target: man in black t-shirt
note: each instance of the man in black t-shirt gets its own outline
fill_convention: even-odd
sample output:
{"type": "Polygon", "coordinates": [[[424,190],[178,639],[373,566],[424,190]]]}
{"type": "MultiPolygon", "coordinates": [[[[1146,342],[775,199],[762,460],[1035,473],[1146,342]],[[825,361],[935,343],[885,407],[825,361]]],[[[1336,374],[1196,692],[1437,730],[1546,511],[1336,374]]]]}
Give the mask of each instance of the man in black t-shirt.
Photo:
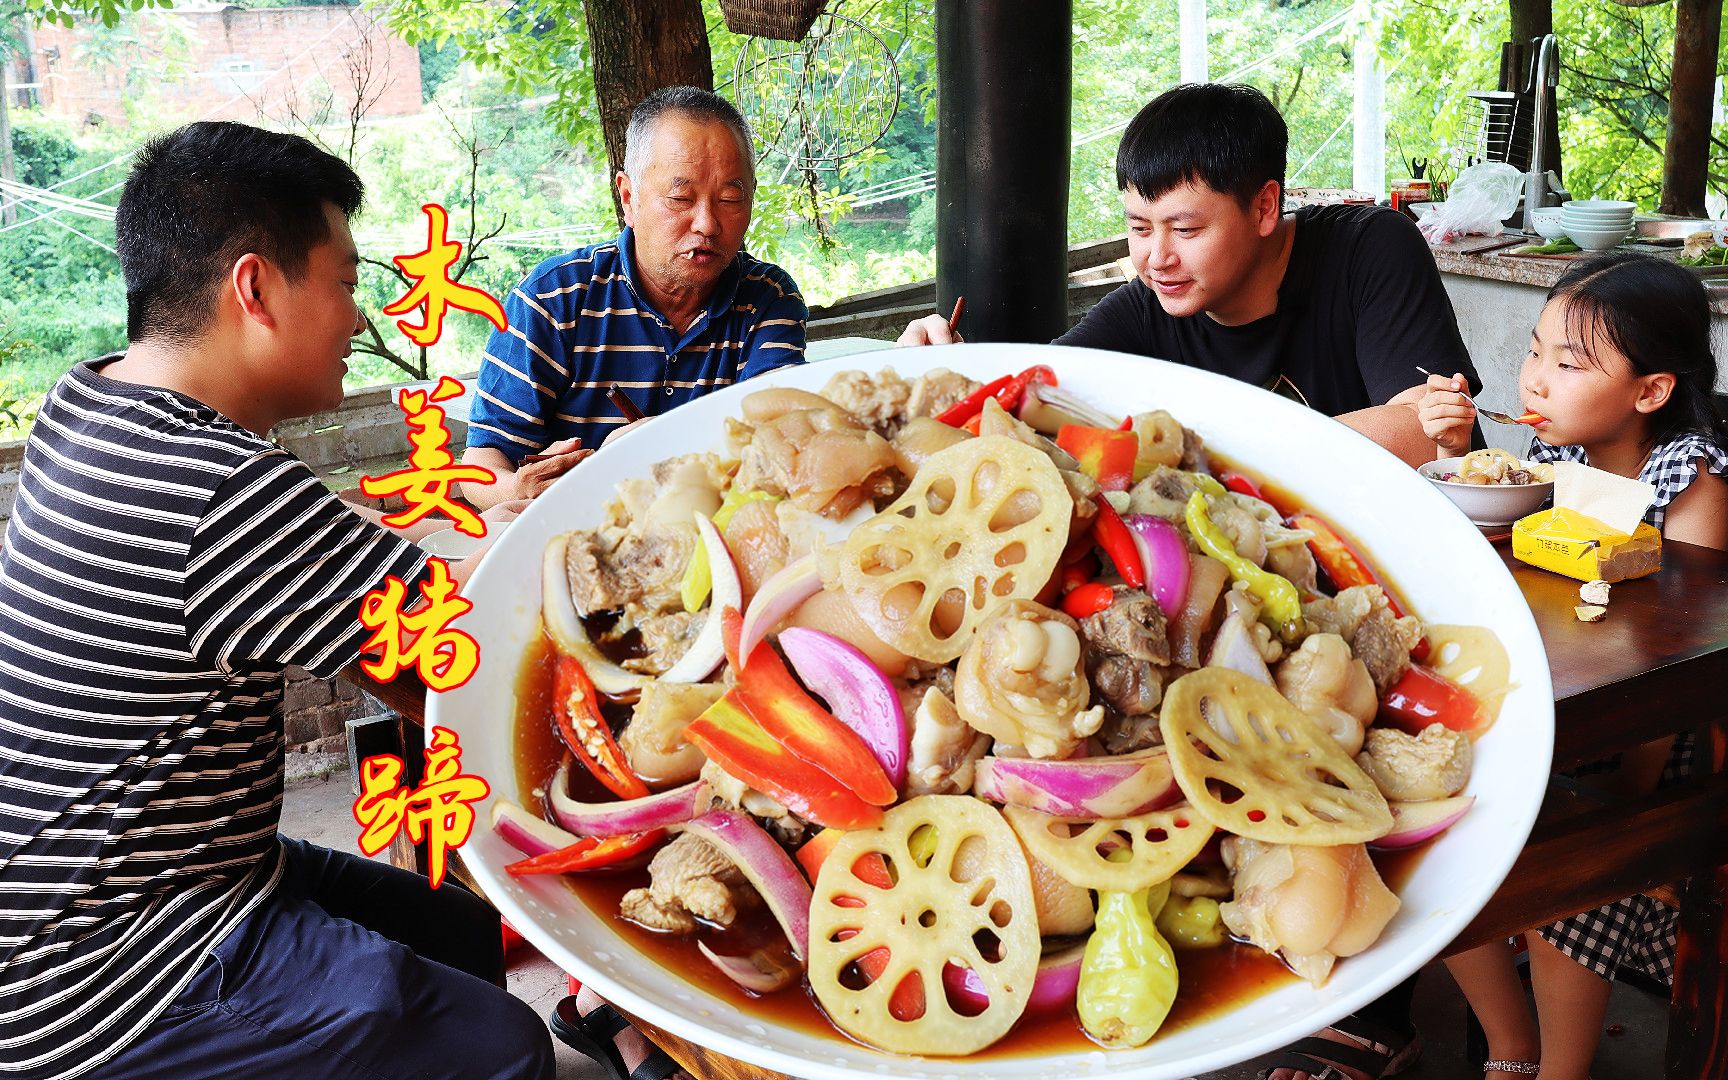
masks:
{"type": "MultiPolygon", "coordinates": [[[[1259,92],[1243,85],[1180,85],[1145,106],[1125,131],[1117,159],[1117,181],[1124,194],[1130,256],[1137,276],[1106,297],[1055,343],[1142,354],[1206,369],[1266,387],[1285,377],[1311,405],[1370,437],[1412,464],[1433,459],[1433,446],[1421,433],[1414,406],[1423,376],[1415,369],[1464,374],[1474,389],[1479,386],[1432,256],[1415,226],[1398,212],[1371,206],[1318,206],[1282,213],[1287,130],[1275,107],[1259,92]]],[[[954,341],[940,315],[913,322],[899,340],[903,346],[954,341]]]]}
{"type": "MultiPolygon", "coordinates": [[[[1178,86],[1145,105],[1124,132],[1117,158],[1117,182],[1124,195],[1130,254],[1137,276],[1105,297],[1056,343],[1142,354],[1209,370],[1269,388],[1283,376],[1313,406],[1367,436],[1412,465],[1434,459],[1434,445],[1424,437],[1416,411],[1426,380],[1416,369],[1465,376],[1474,392],[1480,388],[1432,256],[1415,226],[1395,210],[1346,204],[1282,210],[1288,132],[1282,118],[1266,96],[1247,86],[1203,84],[1178,86]]],[[[1270,1073],[1271,1080],[1306,1080],[1319,1075],[1369,1080],[1401,1071],[1419,1050],[1410,1016],[1414,977],[1326,1031],[1287,1047],[1270,1073]]],[[[898,340],[901,345],[943,344],[956,340],[939,314],[912,322],[898,340]]]]}

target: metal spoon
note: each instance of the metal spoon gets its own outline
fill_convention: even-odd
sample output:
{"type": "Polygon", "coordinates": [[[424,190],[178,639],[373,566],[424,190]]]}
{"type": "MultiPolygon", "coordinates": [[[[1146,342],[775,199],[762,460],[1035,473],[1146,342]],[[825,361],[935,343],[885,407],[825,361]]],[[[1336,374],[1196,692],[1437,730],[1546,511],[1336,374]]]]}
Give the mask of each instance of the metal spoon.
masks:
{"type": "MultiPolygon", "coordinates": [[[[1527,424],[1532,422],[1513,417],[1503,413],[1485,409],[1471,399],[1469,393],[1464,393],[1465,398],[1471,401],[1478,414],[1491,420],[1503,424],[1512,425],[1527,424]]],[[[1432,373],[1417,365],[1414,369],[1426,376],[1431,376],[1432,373]]]]}

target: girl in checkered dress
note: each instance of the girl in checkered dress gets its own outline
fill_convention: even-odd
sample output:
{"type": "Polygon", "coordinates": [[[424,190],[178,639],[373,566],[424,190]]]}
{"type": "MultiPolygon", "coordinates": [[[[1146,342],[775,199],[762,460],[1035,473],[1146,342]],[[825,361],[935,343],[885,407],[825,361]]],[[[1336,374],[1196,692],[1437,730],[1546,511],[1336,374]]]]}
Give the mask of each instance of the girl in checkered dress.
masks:
{"type": "MultiPolygon", "coordinates": [[[[1551,289],[1520,374],[1521,407],[1547,418],[1537,425],[1527,457],[1537,462],[1574,461],[1653,484],[1657,492],[1645,518],[1668,539],[1728,549],[1728,441],[1713,395],[1718,366],[1710,348],[1710,313],[1707,295],[1698,278],[1673,262],[1616,251],[1575,265],[1551,289]]],[[[1608,999],[1610,978],[1623,967],[1671,982],[1677,912],[1641,894],[1544,926],[1527,935],[1540,1030],[1529,1013],[1508,945],[1491,945],[1448,959],[1448,965],[1481,1021],[1489,1041],[1488,1079],[1537,1074],[1545,1080],[1587,1080],[1608,999]]],[[[1691,761],[1691,735],[1666,738],[1582,770],[1611,793],[1632,794],[1681,777],[1691,761]]],[[[1476,413],[1460,377],[1433,377],[1417,411],[1443,456],[1466,453],[1476,413]]]]}

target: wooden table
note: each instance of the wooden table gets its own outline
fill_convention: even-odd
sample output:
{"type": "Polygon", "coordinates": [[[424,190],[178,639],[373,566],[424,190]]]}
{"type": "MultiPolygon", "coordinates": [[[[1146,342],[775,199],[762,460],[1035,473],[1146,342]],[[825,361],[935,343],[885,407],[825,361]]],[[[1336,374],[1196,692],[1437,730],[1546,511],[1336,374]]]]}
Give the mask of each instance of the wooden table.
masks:
{"type": "MultiPolygon", "coordinates": [[[[1728,1017],[1724,1017],[1728,942],[1722,924],[1728,877],[1728,692],[1728,553],[1672,542],[1664,544],[1662,572],[1648,579],[1616,585],[1606,621],[1585,625],[1574,618],[1578,582],[1516,562],[1505,544],[1499,549],[1531,606],[1550,659],[1556,704],[1554,769],[1537,825],[1504,885],[1448,951],[1462,950],[1641,891],[1679,883],[1681,929],[1665,1067],[1666,1080],[1728,1080],[1728,1017]],[[1687,782],[1635,800],[1604,804],[1560,773],[1644,742],[1688,730],[1700,732],[1699,767],[1687,782]]],[[[642,1027],[693,1075],[718,1080],[784,1080],[779,1074],[730,1060],[647,1025],[642,1027]]],[[[415,724],[423,722],[425,689],[408,680],[380,686],[352,668],[346,674],[415,724]]]]}

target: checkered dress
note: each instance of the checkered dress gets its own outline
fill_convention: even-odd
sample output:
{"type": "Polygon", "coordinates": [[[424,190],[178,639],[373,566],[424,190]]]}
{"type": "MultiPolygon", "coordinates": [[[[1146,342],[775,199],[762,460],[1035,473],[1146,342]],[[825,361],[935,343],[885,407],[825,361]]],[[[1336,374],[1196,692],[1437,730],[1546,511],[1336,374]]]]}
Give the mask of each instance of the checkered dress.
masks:
{"type": "MultiPolygon", "coordinates": [[[[1678,915],[1674,909],[1645,895],[1635,895],[1545,926],[1538,932],[1559,950],[1606,979],[1622,968],[1638,971],[1667,985],[1672,982],[1678,915]]],[[[1661,531],[1667,507],[1696,477],[1700,457],[1711,474],[1722,475],[1728,471],[1728,452],[1706,432],[1690,431],[1654,448],[1638,478],[1655,486],[1657,493],[1644,519],[1661,531]]],[[[1689,732],[1677,738],[1660,782],[1664,787],[1690,772],[1694,738],[1689,732]]],[[[1583,447],[1575,445],[1550,446],[1534,438],[1526,457],[1537,462],[1571,461],[1589,464],[1583,447]]],[[[1579,768],[1573,775],[1611,771],[1619,766],[1618,757],[1579,768]]]]}
{"type": "MultiPolygon", "coordinates": [[[[1667,986],[1672,983],[1677,937],[1678,913],[1674,908],[1640,893],[1544,926],[1537,932],[1560,951],[1603,978],[1612,978],[1619,969],[1634,970],[1667,986]]],[[[1677,737],[1658,786],[1666,786],[1688,776],[1693,762],[1695,739],[1690,731],[1677,737]]],[[[1618,758],[1585,766],[1570,775],[1607,772],[1618,766],[1618,758]]]]}
{"type": "MultiPolygon", "coordinates": [[[[1656,496],[1644,518],[1658,531],[1662,531],[1667,507],[1697,477],[1697,460],[1703,458],[1710,474],[1721,476],[1728,472],[1728,451],[1708,434],[1694,430],[1684,433],[1656,447],[1649,456],[1638,479],[1656,486],[1656,496]]],[[[1589,464],[1583,447],[1576,445],[1550,446],[1533,437],[1525,459],[1536,462],[1568,461],[1589,464]]]]}

